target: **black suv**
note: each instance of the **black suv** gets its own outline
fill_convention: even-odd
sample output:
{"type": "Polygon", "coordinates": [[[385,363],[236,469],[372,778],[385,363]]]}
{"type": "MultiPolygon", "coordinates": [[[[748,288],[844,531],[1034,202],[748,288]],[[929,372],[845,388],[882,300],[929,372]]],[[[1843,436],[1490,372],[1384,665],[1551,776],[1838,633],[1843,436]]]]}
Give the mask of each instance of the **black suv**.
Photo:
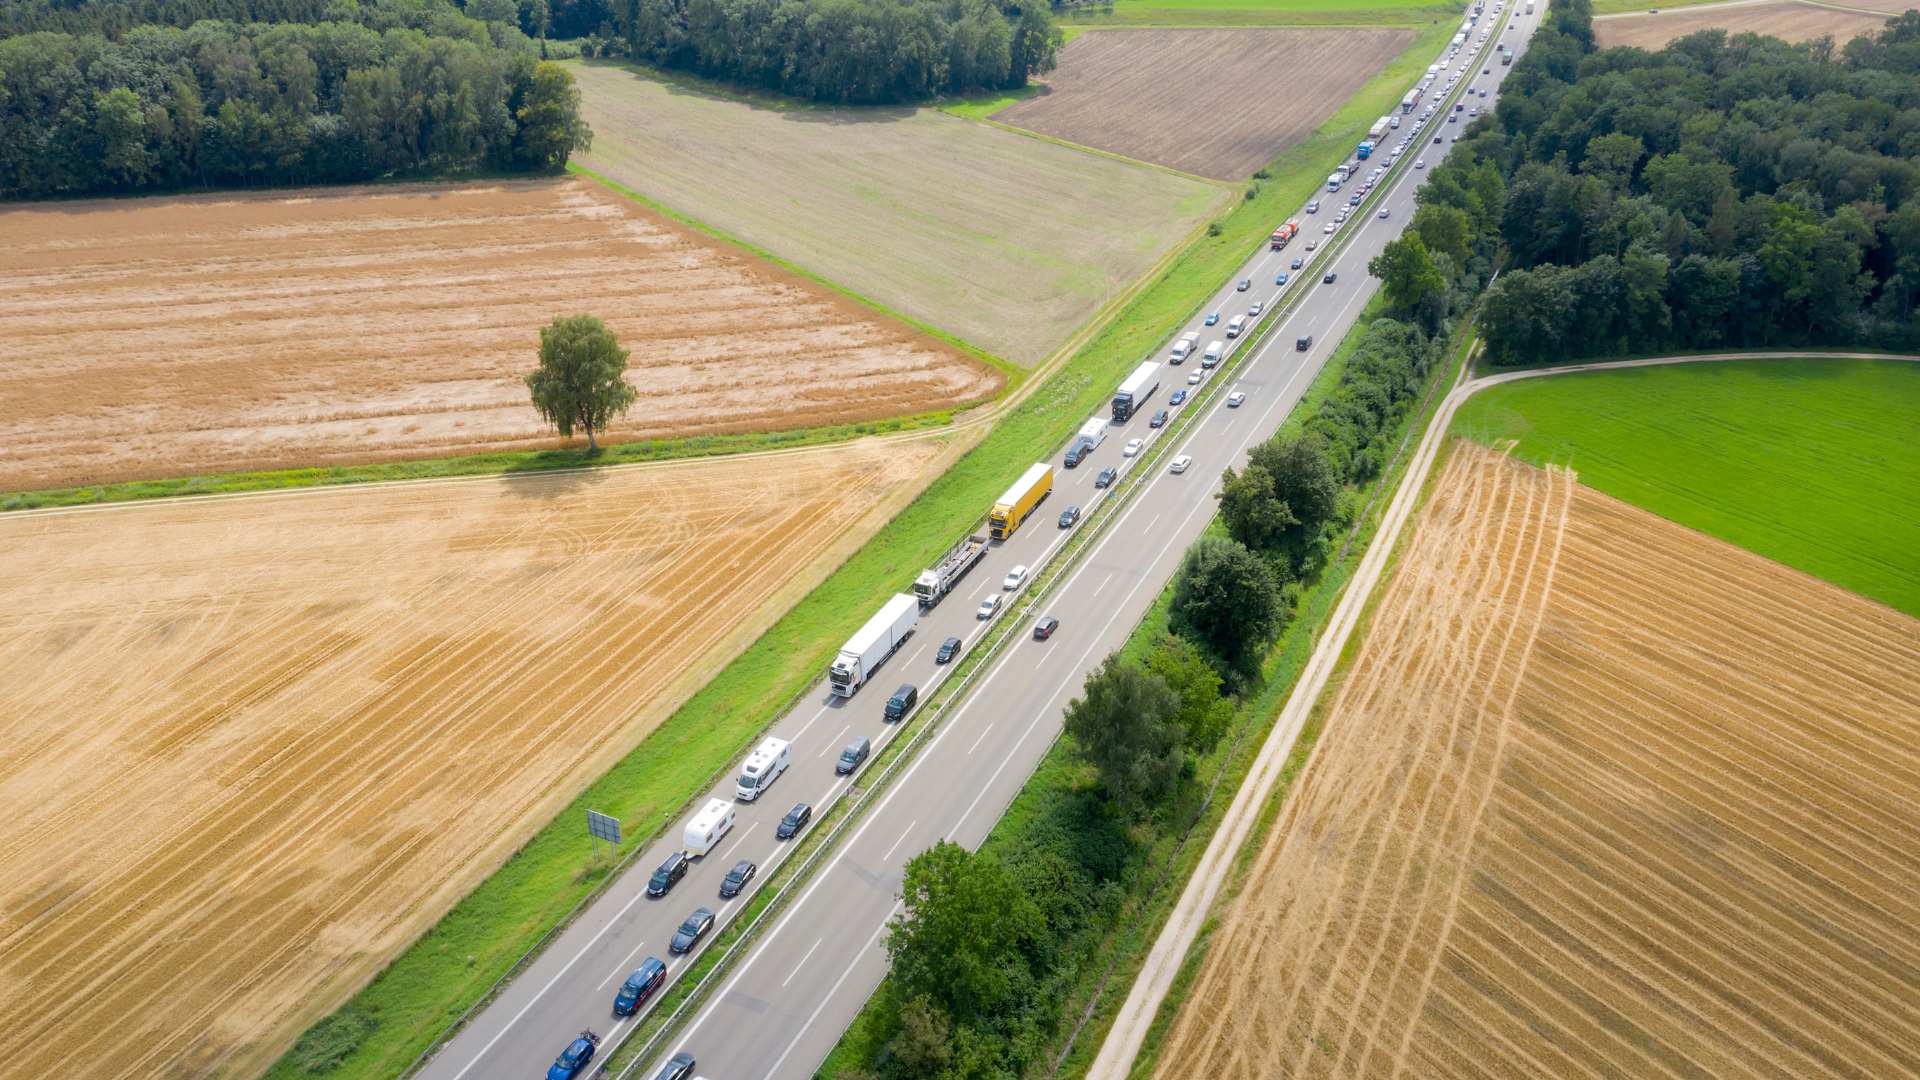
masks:
{"type": "Polygon", "coordinates": [[[685,876],[689,867],[689,860],[684,852],[676,852],[668,857],[656,870],[650,878],[646,891],[648,896],[659,897],[666,895],[676,883],[685,876]]]}
{"type": "Polygon", "coordinates": [[[1312,347],[1314,339],[1312,334],[1300,336],[1296,341],[1296,350],[1303,352],[1307,351],[1312,347]]]}
{"type": "Polygon", "coordinates": [[[1095,479],[1095,488],[1105,488],[1110,486],[1117,477],[1117,469],[1110,466],[1102,470],[1095,479]]]}
{"type": "Polygon", "coordinates": [[[797,804],[782,818],[776,829],[776,838],[780,840],[792,839],[810,820],[813,808],[808,804],[803,802],[797,804]]]}

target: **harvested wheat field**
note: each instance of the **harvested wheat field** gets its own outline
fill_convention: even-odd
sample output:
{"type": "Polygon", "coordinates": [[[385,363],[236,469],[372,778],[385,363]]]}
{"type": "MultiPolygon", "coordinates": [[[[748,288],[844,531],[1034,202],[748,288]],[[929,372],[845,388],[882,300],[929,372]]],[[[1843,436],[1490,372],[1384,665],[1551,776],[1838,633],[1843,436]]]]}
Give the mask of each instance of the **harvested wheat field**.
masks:
{"type": "Polygon", "coordinates": [[[1236,195],[1221,186],[1064,146],[927,108],[836,108],[706,91],[692,79],[655,77],[611,62],[570,64],[582,93],[582,113],[596,132],[592,150],[573,159],[582,166],[888,307],[1021,365],[1037,365],[1067,341],[1100,310],[1236,195]]]}
{"type": "Polygon", "coordinates": [[[254,469],[364,462],[559,445],[530,404],[522,378],[535,364],[539,328],[558,314],[600,315],[631,351],[629,375],[642,397],[610,434],[616,440],[803,428],[944,409],[989,399],[1003,384],[999,372],[929,337],[661,217],[584,179],[504,183],[392,186],[29,205],[0,209],[9,252],[0,285],[0,491],[254,469]]]}
{"type": "Polygon", "coordinates": [[[1071,141],[1208,177],[1243,180],[1313,131],[1413,40],[1411,29],[1193,29],[1114,29],[1081,33],[1066,46],[1042,93],[996,113],[993,119],[1071,141]]]}
{"type": "Polygon", "coordinates": [[[1609,16],[1593,20],[1596,40],[1601,47],[1632,46],[1655,51],[1672,41],[1701,30],[1720,29],[1728,34],[1753,33],[1799,42],[1831,34],[1837,46],[1859,35],[1879,33],[1887,21],[1883,16],[1784,0],[1764,0],[1758,2],[1675,9],[1656,13],[1609,16]]]}
{"type": "Polygon", "coordinates": [[[823,568],[844,557],[946,463],[949,439],[916,439],[655,466],[155,503],[0,516],[0,716],[8,717],[0,768],[0,1058],[10,1076],[66,1075],[81,1044],[89,1078],[256,1073],[311,1021],[373,974],[781,613],[823,568]]]}
{"type": "Polygon", "coordinates": [[[1214,937],[1201,971],[1160,1055],[1163,1076],[1911,1076],[1920,1073],[1920,624],[1917,620],[1579,486],[1566,471],[1543,471],[1459,442],[1329,711],[1317,748],[1214,937]]]}

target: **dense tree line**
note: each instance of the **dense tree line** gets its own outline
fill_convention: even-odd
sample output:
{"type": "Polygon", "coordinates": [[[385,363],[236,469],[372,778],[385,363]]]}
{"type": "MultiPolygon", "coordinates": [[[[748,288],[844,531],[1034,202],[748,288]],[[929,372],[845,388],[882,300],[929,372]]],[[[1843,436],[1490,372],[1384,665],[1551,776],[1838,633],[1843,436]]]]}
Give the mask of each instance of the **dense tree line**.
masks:
{"type": "MultiPolygon", "coordinates": [[[[1585,12],[1570,4],[1515,71],[1492,123],[1462,142],[1462,164],[1502,174],[1496,229],[1509,267],[1486,293],[1481,322],[1492,361],[1514,363],[1684,349],[1816,344],[1920,348],[1920,138],[1920,12],[1898,16],[1877,37],[1856,39],[1837,51],[1828,40],[1794,45],[1768,38],[1703,30],[1654,53],[1628,48],[1594,51],[1585,12]]],[[[1425,204],[1454,204],[1456,191],[1422,195],[1425,204]]],[[[1454,171],[1452,159],[1433,179],[1454,171]]]]}
{"type": "Polygon", "coordinates": [[[870,104],[921,100],[938,95],[1023,86],[1030,75],[1052,70],[1062,38],[1045,5],[1032,0],[1021,6],[1006,0],[628,0],[625,19],[630,55],[659,65],[792,96],[828,102],[870,104]]]}
{"type": "Polygon", "coordinates": [[[41,196],[206,186],[340,182],[480,166],[513,170],[555,169],[589,139],[570,72],[540,59],[516,28],[488,25],[445,8],[427,19],[433,26],[376,28],[359,22],[257,23],[198,22],[188,27],[140,26],[118,35],[36,32],[0,40],[0,196],[41,196]]]}

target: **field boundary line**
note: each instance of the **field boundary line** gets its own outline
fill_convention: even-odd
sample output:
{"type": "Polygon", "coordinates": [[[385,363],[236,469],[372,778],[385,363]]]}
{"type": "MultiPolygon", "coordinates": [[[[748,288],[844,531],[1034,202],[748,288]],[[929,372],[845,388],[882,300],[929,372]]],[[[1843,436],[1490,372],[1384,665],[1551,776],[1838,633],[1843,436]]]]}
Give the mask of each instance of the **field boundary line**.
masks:
{"type": "Polygon", "coordinates": [[[1568,374],[1681,364],[1763,359],[1891,359],[1920,364],[1920,355],[1801,350],[1648,357],[1543,367],[1476,377],[1455,387],[1441,402],[1409,465],[1357,570],[1346,586],[1335,611],[1259,755],[1161,933],[1087,1076],[1092,1080],[1119,1080],[1127,1075],[1159,1007],[1204,921],[1211,915],[1212,902],[1273,787],[1311,711],[1348,642],[1360,614],[1377,584],[1388,555],[1398,544],[1459,406],[1485,388],[1521,380],[1568,374]]]}

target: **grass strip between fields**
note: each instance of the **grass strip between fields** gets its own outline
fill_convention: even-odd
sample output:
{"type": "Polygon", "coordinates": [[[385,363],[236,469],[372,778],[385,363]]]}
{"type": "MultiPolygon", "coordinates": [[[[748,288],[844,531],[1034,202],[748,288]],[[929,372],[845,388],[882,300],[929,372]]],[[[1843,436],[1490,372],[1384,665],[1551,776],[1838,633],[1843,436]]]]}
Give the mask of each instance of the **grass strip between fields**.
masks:
{"type": "Polygon", "coordinates": [[[605,884],[607,869],[593,866],[579,821],[589,806],[626,822],[622,856],[649,845],[824,668],[836,646],[863,618],[979,520],[992,497],[1027,464],[1061,444],[1085,417],[1096,412],[1127,369],[1157,352],[1169,332],[1199,309],[1273,227],[1314,192],[1374,118],[1392,107],[1451,27],[1438,26],[1421,34],[1309,138],[1286,152],[1267,170],[1271,175],[1218,221],[1218,233],[1199,236],[1046,381],[1029,392],[982,441],[618,763],[584,791],[335,1013],[319,1022],[267,1074],[272,1077],[320,1076],[386,1078],[400,1074],[582,900],[605,884]]]}

